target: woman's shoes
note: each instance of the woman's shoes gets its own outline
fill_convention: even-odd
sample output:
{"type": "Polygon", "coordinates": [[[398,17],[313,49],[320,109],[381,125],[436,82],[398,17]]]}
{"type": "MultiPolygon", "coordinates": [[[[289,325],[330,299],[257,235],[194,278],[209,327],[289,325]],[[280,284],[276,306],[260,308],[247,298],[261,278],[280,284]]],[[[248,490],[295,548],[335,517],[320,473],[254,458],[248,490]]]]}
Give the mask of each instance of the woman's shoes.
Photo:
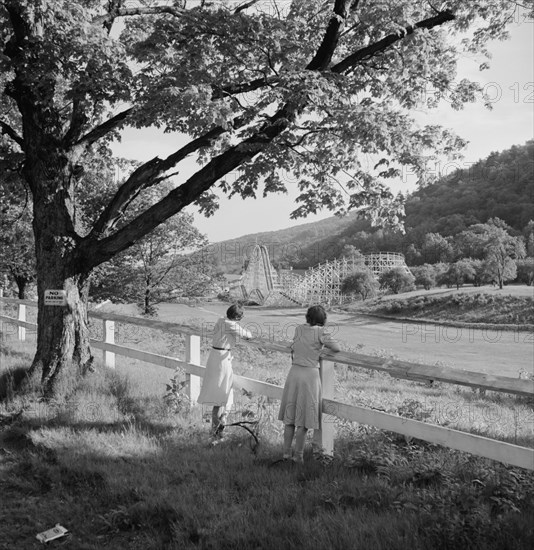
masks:
{"type": "Polygon", "coordinates": [[[285,452],[282,457],[281,461],[286,462],[292,462],[300,465],[304,464],[303,455],[303,453],[293,453],[295,454],[285,452]]]}
{"type": "Polygon", "coordinates": [[[294,462],[299,465],[303,465],[304,463],[303,457],[303,453],[295,453],[291,459],[294,462]]]}
{"type": "Polygon", "coordinates": [[[211,446],[217,445],[225,440],[223,433],[225,426],[224,422],[223,421],[219,421],[218,425],[213,428],[210,436],[210,440],[209,441],[211,446]]]}

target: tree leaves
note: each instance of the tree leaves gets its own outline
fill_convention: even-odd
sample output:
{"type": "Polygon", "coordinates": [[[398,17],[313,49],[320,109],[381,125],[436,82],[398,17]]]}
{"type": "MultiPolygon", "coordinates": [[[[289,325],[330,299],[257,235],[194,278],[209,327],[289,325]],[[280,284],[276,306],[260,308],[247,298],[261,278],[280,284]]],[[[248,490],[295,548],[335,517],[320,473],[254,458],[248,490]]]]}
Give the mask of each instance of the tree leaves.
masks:
{"type": "MultiPolygon", "coordinates": [[[[190,151],[211,175],[204,181],[181,180],[188,203],[197,201],[207,213],[216,206],[211,186],[246,197],[298,188],[300,193],[293,216],[302,216],[324,207],[342,213],[355,206],[365,209],[377,224],[398,225],[402,215],[401,198],[384,193],[387,179],[396,178],[404,165],[423,180],[428,162],[441,156],[456,156],[465,142],[450,132],[434,126],[418,128],[408,111],[421,106],[435,107],[446,100],[456,109],[480,96],[480,86],[466,80],[455,85],[456,62],[461,49],[484,54],[488,40],[505,36],[506,21],[517,7],[504,0],[466,2],[451,0],[441,12],[426,2],[392,1],[354,2],[346,18],[333,15],[331,4],[318,0],[298,0],[285,5],[276,2],[243,4],[228,2],[158,4],[144,1],[106,15],[109,3],[93,0],[7,1],[0,10],[0,37],[7,53],[0,62],[8,77],[7,87],[26,121],[24,140],[33,139],[28,132],[45,135],[50,148],[67,148],[58,157],[75,158],[92,140],[78,143],[77,138],[96,127],[95,139],[111,138],[124,121],[139,128],[156,126],[197,138],[209,134],[211,138],[194,144],[190,151]],[[330,25],[340,29],[331,66],[311,65],[330,25]],[[125,104],[134,106],[121,120],[112,118],[125,104]],[[451,38],[454,33],[462,33],[463,43],[451,38]],[[388,168],[372,166],[381,158],[388,168]],[[111,29],[112,20],[121,21],[121,26],[111,29]]],[[[148,180],[138,185],[148,187],[164,179],[164,172],[146,170],[148,180]]],[[[0,106],[7,106],[12,99],[3,97],[0,106]]],[[[186,205],[175,200],[176,212],[186,205]]],[[[50,153],[40,152],[43,163],[50,153]]]]}

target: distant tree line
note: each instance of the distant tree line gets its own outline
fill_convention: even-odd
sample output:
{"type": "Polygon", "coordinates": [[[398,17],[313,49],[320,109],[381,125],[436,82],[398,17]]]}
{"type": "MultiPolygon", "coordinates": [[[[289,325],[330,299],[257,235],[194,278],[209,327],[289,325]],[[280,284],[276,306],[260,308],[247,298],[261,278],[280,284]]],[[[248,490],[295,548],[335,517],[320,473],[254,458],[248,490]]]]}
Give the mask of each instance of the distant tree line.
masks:
{"type": "MultiPolygon", "coordinates": [[[[374,296],[378,288],[390,290],[395,293],[411,290],[418,286],[428,289],[438,286],[459,287],[468,283],[477,286],[492,284],[502,289],[505,283],[514,281],[523,284],[534,285],[534,254],[530,244],[533,240],[521,235],[513,235],[513,229],[500,219],[495,218],[484,224],[476,224],[452,237],[446,237],[433,233],[427,235],[424,244],[423,253],[436,261],[410,267],[411,276],[402,269],[397,268],[382,273],[377,283],[367,270],[363,269],[354,272],[342,282],[342,292],[359,296],[363,299],[374,296]]],[[[351,244],[344,247],[344,255],[349,256],[360,254],[351,244]]],[[[531,237],[534,231],[534,221],[527,223],[527,234],[531,237]]]]}

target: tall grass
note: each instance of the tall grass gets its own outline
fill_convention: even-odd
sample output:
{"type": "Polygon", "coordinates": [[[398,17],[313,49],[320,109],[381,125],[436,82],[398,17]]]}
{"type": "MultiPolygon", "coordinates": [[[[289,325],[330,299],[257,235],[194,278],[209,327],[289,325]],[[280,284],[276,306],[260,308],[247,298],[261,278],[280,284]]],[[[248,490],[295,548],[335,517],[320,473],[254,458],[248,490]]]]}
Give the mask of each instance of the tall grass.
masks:
{"type": "MultiPolygon", "coordinates": [[[[5,383],[0,405],[0,491],[3,508],[0,548],[35,548],[35,534],[61,522],[71,533],[64,546],[79,549],[143,548],[284,549],[296,548],[437,549],[529,549],[534,541],[531,513],[534,502],[534,474],[354,423],[338,422],[335,459],[328,463],[313,460],[307,453],[304,467],[279,462],[281,438],[273,413],[278,405],[247,394],[238,396],[236,414],[263,412],[259,451],[251,453],[249,433],[239,428],[230,429],[227,441],[215,447],[208,445],[208,427],[201,409],[192,414],[184,408],[178,412],[163,399],[172,371],[120,358],[115,372],[101,367],[81,382],[73,396],[65,403],[44,402],[37,392],[17,393],[9,376],[20,376],[31,360],[29,345],[10,343],[1,350],[0,377],[5,383]]],[[[390,379],[375,373],[338,369],[338,396],[413,417],[423,417],[433,398],[437,402],[446,389],[390,379]]],[[[287,356],[244,348],[237,351],[236,371],[260,379],[283,380],[289,366],[287,356]]],[[[143,348],[158,353],[184,353],[179,339],[147,334],[143,348]]],[[[495,402],[496,396],[450,390],[461,407],[495,402]]],[[[500,396],[499,407],[524,407],[532,414],[531,403],[508,396],[500,396]]],[[[505,438],[511,437],[510,426],[501,425],[505,438]]]]}

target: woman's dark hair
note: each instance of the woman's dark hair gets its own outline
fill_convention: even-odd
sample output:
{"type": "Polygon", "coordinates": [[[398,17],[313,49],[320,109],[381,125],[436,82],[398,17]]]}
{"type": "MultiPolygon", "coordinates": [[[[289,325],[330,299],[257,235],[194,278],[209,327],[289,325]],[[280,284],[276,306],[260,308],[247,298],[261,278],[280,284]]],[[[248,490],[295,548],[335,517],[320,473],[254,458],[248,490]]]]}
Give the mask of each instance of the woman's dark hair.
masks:
{"type": "Polygon", "coordinates": [[[322,305],[316,305],[318,306],[313,306],[308,309],[306,315],[306,320],[309,325],[314,326],[323,326],[326,322],[327,318],[327,314],[325,310],[322,305]]]}
{"type": "Polygon", "coordinates": [[[244,311],[243,307],[237,304],[234,304],[227,309],[226,315],[229,320],[235,320],[237,321],[241,319],[244,315],[244,311]]]}

